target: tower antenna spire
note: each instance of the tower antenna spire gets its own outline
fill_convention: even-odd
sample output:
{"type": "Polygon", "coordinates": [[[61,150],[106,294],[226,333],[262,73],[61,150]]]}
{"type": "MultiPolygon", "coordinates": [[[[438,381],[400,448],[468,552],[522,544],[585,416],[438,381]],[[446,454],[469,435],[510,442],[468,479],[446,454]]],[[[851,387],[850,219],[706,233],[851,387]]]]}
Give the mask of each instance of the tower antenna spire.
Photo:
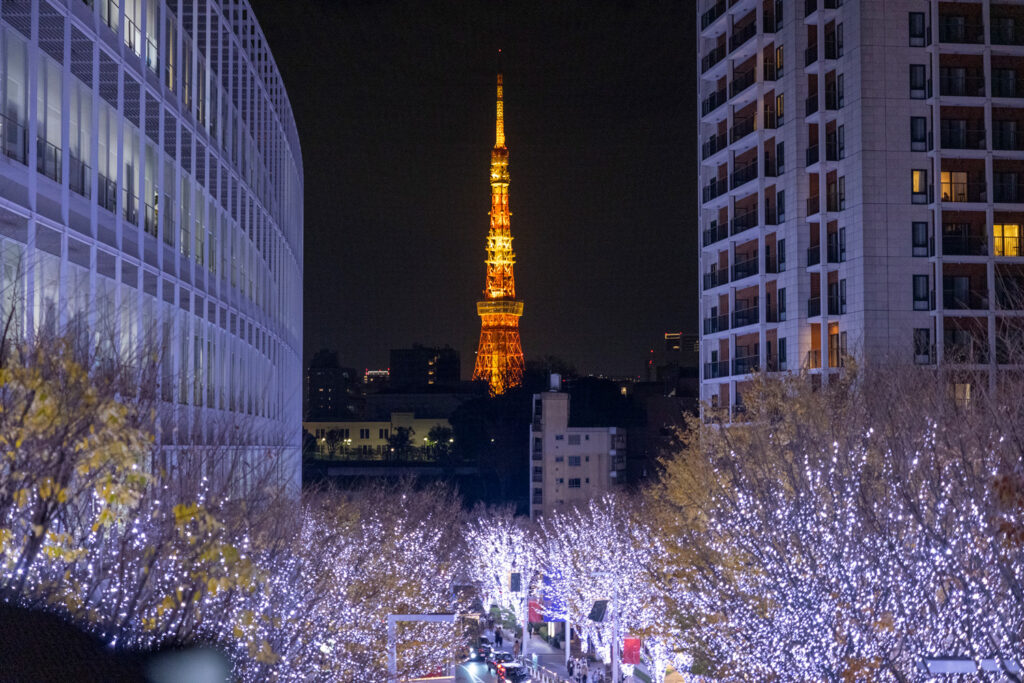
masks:
{"type": "Polygon", "coordinates": [[[499,68],[497,76],[497,93],[496,116],[496,135],[495,148],[505,147],[504,119],[503,100],[503,75],[501,69],[501,50],[499,47],[498,54],[499,68]]]}

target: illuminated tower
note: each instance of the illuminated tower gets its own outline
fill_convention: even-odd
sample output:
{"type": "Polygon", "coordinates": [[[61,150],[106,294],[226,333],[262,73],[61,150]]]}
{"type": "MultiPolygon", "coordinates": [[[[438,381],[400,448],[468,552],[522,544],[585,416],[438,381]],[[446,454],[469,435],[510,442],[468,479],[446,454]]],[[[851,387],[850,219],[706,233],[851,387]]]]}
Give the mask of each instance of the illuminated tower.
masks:
{"type": "Polygon", "coordinates": [[[519,319],[523,312],[523,302],[516,300],[513,270],[515,259],[510,228],[508,154],[504,134],[502,76],[498,73],[497,92],[496,140],[491,153],[490,183],[491,187],[490,229],[487,238],[487,268],[484,299],[476,304],[482,325],[473,378],[487,381],[492,394],[497,395],[522,383],[524,361],[518,326],[519,319]]]}

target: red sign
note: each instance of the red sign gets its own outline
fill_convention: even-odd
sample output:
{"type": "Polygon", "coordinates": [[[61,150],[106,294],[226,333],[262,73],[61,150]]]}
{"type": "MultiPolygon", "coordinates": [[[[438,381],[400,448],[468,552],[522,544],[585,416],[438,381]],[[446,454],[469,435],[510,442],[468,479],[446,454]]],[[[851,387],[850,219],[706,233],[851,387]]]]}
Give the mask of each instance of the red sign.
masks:
{"type": "Polygon", "coordinates": [[[622,660],[623,664],[631,664],[635,665],[640,663],[640,658],[641,640],[638,638],[632,638],[626,637],[624,641],[622,660]]]}
{"type": "Polygon", "coordinates": [[[540,601],[533,599],[529,599],[529,606],[528,619],[530,623],[541,623],[543,619],[541,610],[542,608],[540,601]]]}

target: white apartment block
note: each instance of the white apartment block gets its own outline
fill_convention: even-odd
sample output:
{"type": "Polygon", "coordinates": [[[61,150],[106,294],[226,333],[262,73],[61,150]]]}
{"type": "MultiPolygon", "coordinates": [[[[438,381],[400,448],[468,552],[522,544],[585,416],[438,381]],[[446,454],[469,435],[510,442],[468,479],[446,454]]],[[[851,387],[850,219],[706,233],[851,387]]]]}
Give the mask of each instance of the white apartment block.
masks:
{"type": "Polygon", "coordinates": [[[940,1],[936,0],[703,0],[697,8],[700,196],[700,281],[702,400],[716,406],[741,407],[744,381],[758,368],[825,373],[841,364],[843,356],[994,369],[1010,359],[1004,340],[1019,338],[1024,264],[1020,233],[1024,210],[1024,4],[1021,0],[940,1]]]}
{"type": "Polygon", "coordinates": [[[300,485],[303,207],[302,161],[297,131],[283,82],[252,10],[245,0],[1,0],[0,17],[0,312],[22,333],[66,331],[112,355],[159,351],[160,370],[151,391],[162,399],[157,427],[164,454],[171,456],[181,447],[219,443],[224,433],[250,457],[251,472],[268,466],[297,491],[300,485]]]}
{"type": "Polygon", "coordinates": [[[414,412],[392,412],[387,419],[376,419],[329,421],[308,421],[303,423],[303,429],[316,438],[318,451],[322,457],[341,457],[351,459],[386,460],[392,457],[393,444],[391,440],[400,430],[405,430],[409,437],[409,447],[421,450],[430,446],[430,433],[434,428],[452,429],[449,419],[433,417],[417,417],[414,412]],[[338,444],[331,444],[332,438],[338,439],[338,444]]]}
{"type": "Polygon", "coordinates": [[[569,426],[570,396],[560,390],[560,375],[552,374],[550,391],[533,395],[533,410],[530,431],[530,517],[535,519],[582,504],[625,483],[626,467],[626,431],[615,427],[582,428],[569,426]]]}

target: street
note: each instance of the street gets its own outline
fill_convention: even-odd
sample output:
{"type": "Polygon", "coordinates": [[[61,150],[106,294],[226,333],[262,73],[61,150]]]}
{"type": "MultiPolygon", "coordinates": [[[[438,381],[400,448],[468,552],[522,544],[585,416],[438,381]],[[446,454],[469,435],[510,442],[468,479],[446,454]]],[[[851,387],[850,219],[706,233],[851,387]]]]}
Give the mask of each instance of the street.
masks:
{"type": "Polygon", "coordinates": [[[469,661],[458,665],[456,679],[457,683],[497,683],[499,680],[494,674],[488,673],[486,665],[482,662],[476,661],[469,661]]]}

